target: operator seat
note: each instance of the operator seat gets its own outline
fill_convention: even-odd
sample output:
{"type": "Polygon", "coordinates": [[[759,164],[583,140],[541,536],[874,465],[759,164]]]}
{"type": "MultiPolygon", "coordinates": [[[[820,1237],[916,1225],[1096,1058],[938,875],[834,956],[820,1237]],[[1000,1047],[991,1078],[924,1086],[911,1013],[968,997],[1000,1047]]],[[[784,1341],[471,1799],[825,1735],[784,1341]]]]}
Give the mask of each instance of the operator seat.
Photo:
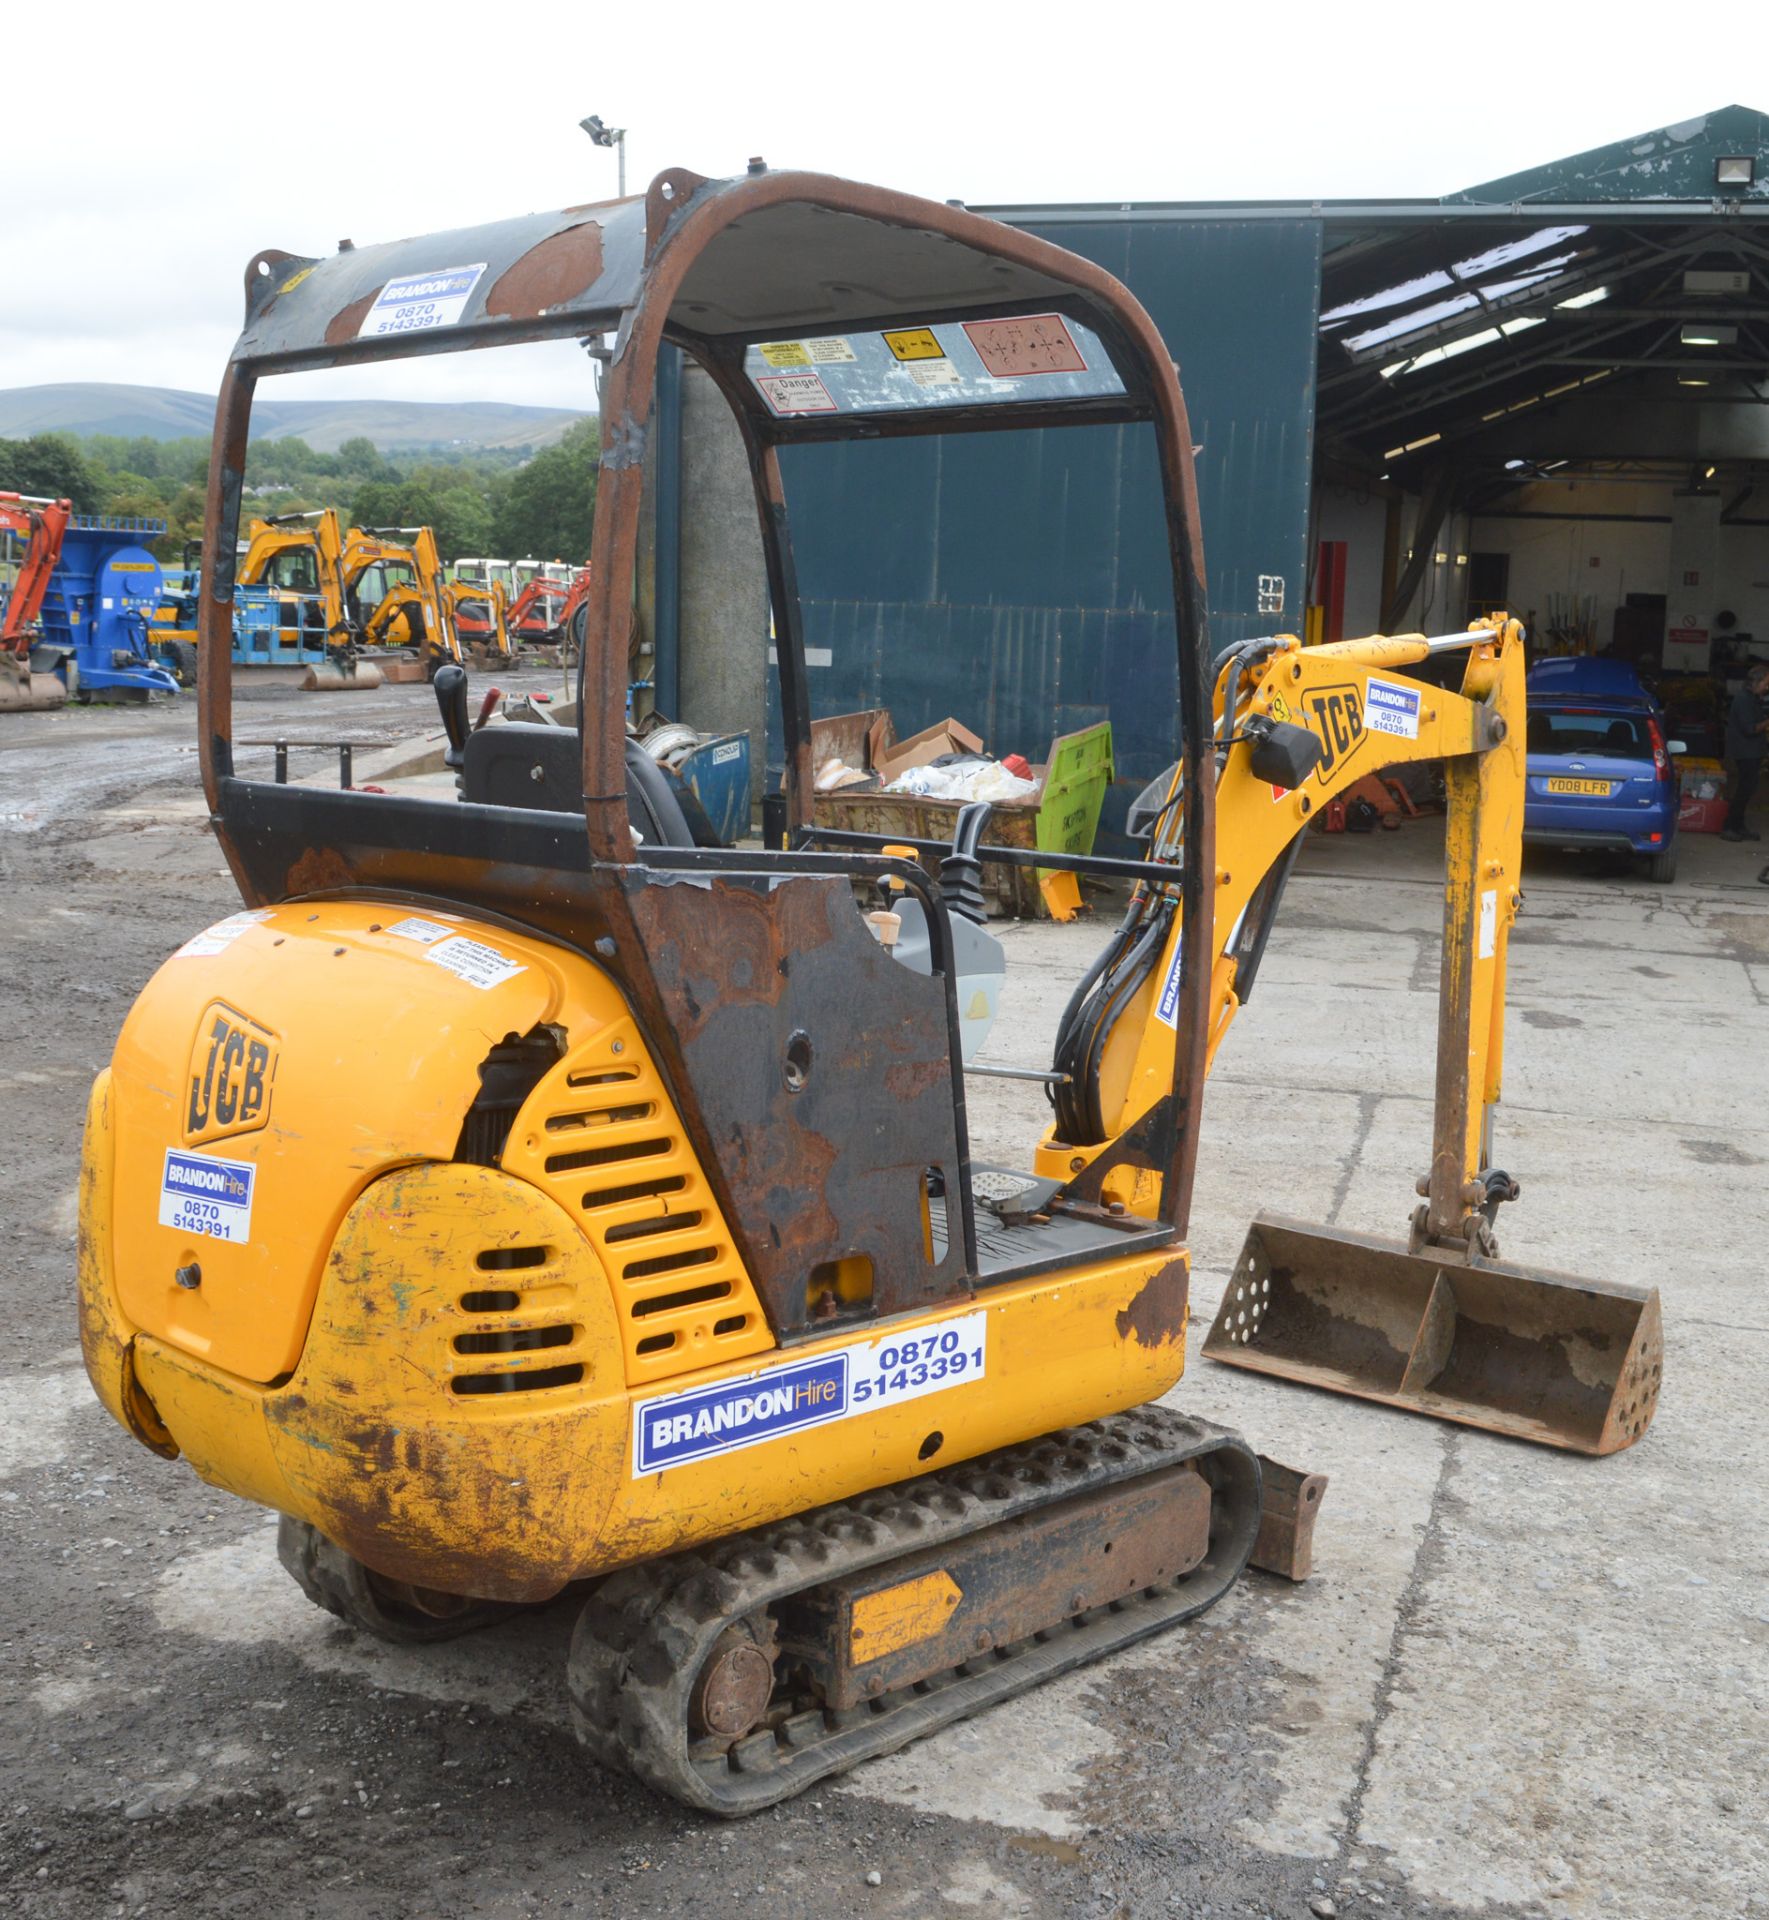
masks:
{"type": "MultiPolygon", "coordinates": [[[[470,802],[578,814],[582,810],[581,741],[576,729],[531,722],[512,723],[471,732],[465,744],[461,773],[462,798],[470,802]]],[[[630,736],[625,743],[626,797],[633,827],[646,846],[689,847],[718,844],[709,827],[698,836],[662,769],[630,736]]]]}

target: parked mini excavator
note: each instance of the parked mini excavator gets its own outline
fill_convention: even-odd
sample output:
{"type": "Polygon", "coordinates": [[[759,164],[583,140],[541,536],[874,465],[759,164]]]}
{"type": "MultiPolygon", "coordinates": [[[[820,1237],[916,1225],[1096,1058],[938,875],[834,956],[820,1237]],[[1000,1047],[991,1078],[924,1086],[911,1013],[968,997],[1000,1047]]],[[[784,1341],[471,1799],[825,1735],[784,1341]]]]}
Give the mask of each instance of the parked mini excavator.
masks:
{"type": "Polygon", "coordinates": [[[1517,625],[1308,648],[1278,637],[1208,655],[1191,436],[1169,349],[1135,299],[1101,268],[965,210],[806,173],[710,180],[671,170],[640,198],[307,260],[271,251],[248,265],[246,324],[220,388],[209,494],[209,552],[231,556],[253,391],[259,374],[510,341],[613,335],[576,730],[520,724],[469,731],[465,674],[437,675],[458,801],[267,784],[234,768],[225,578],[204,595],[200,734],[205,795],[245,907],[182,946],[143,991],[91,1096],[82,1170],[79,1292],[85,1361],[102,1402],[143,1444],[281,1515],[282,1559],[313,1600],[371,1634],[435,1640],[587,1582],[568,1667],[576,1726],[593,1754],[695,1807],[743,1814],[1202,1611],[1240,1575],[1262,1517],[1258,1459],[1238,1436],[1161,1405],[1185,1365],[1192,1181],[1208,1062],[1253,982],[1303,830],[1348,781],[1393,760],[1441,755],[1450,771],[1444,972],[1434,1149],[1410,1246],[1263,1222],[1231,1278],[1215,1335],[1228,1357],[1594,1452],[1629,1445],[1650,1417],[1659,1372],[1656,1295],[1497,1265],[1490,1216],[1515,1187],[1490,1164],[1506,941],[1517,908],[1525,728],[1517,625]],[[1179,760],[1140,808],[1141,858],[981,847],[977,808],[928,867],[864,836],[814,825],[804,641],[780,452],[824,441],[1075,426],[1135,428],[1171,558],[1179,760]],[[666,343],[698,359],[731,404],[750,456],[776,620],[789,846],[700,848],[623,721],[628,626],[654,373],[666,343]],[[971,980],[1006,963],[983,921],[977,863],[997,859],[1132,882],[1126,923],[1079,986],[1056,1038],[1054,1121],[1027,1171],[972,1160],[961,1033],[971,980]],[[1407,672],[1451,649],[1465,662],[1458,692],[1407,672]],[[881,887],[902,938],[874,937],[881,887]]]}
{"type": "Polygon", "coordinates": [[[453,618],[453,606],[432,529],[420,527],[353,527],[345,538],[342,566],[347,606],[369,648],[402,648],[409,658],[423,663],[428,678],[444,663],[462,664],[463,657],[453,618]]]}

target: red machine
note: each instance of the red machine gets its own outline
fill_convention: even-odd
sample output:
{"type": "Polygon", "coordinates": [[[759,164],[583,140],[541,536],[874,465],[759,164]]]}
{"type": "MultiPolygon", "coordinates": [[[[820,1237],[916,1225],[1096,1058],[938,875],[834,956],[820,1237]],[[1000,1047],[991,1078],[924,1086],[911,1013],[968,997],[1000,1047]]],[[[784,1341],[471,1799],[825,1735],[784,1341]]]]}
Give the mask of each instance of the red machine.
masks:
{"type": "Polygon", "coordinates": [[[566,640],[571,618],[588,597],[590,569],[586,566],[579,569],[567,585],[554,577],[538,575],[530,579],[512,604],[508,617],[509,632],[516,643],[547,643],[566,640]]]}
{"type": "Polygon", "coordinates": [[[0,710],[40,710],[65,704],[67,686],[58,674],[32,674],[29,658],[38,635],[38,617],[72,517],[71,502],[0,493],[0,534],[24,540],[23,556],[16,576],[0,608],[0,710]]]}

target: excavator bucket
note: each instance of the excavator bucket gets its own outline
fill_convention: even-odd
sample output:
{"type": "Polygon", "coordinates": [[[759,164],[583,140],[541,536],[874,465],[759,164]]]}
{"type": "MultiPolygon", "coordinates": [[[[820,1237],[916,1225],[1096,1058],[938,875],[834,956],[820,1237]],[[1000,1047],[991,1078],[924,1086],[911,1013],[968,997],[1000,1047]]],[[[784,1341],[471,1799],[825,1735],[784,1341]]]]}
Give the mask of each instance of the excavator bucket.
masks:
{"type": "Polygon", "coordinates": [[[68,695],[67,685],[59,675],[0,666],[0,712],[52,710],[66,705],[68,695]]]}
{"type": "Polygon", "coordinates": [[[1540,1443],[1600,1456],[1627,1448],[1645,1433],[1655,1410],[1663,1368],[1659,1292],[1500,1263],[1468,1265],[1376,1237],[1262,1215],[1251,1226],[1203,1349],[1206,1358],[1540,1443]]]}
{"type": "Polygon", "coordinates": [[[308,666],[301,683],[302,691],[370,691],[378,689],[385,683],[381,668],[371,663],[356,660],[346,669],[332,660],[308,666]]]}

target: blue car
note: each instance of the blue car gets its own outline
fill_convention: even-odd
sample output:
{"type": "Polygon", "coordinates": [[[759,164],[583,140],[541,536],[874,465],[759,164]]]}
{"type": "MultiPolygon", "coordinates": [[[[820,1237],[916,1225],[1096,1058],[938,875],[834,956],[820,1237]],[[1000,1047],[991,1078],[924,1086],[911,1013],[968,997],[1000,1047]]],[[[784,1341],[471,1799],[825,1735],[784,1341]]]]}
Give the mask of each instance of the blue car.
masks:
{"type": "Polygon", "coordinates": [[[1666,741],[1662,712],[1631,666],[1617,660],[1582,658],[1541,661],[1528,672],[1527,769],[1524,841],[1569,850],[1605,850],[1632,855],[1650,880],[1667,883],[1675,878],[1680,779],[1673,760],[1683,743],[1666,741]]]}

